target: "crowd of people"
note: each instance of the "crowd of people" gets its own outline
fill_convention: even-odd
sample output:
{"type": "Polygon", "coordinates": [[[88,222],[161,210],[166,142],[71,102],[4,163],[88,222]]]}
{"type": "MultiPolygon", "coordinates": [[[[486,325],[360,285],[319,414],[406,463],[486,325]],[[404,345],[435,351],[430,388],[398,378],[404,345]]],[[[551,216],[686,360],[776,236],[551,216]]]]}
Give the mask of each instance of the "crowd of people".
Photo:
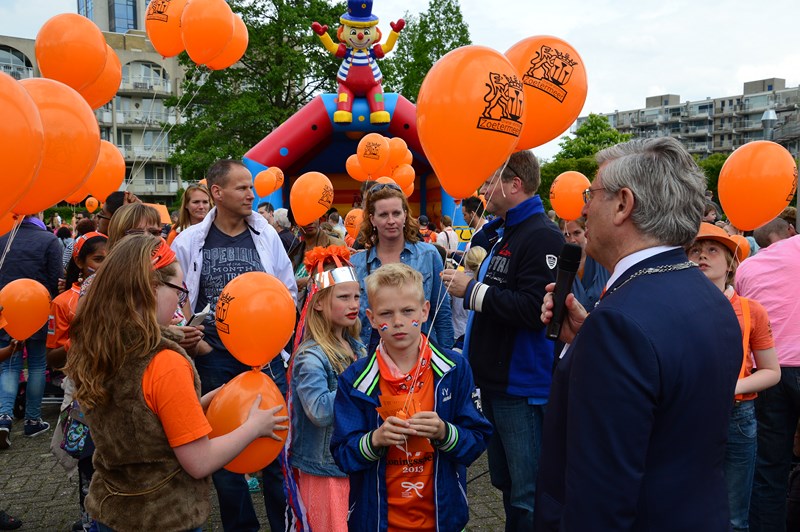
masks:
{"type": "MultiPolygon", "coordinates": [[[[747,235],[718,218],[722,210],[706,195],[706,180],[692,158],[674,138],[629,141],[597,153],[599,168],[579,220],[552,220],[539,195],[539,164],[531,152],[515,152],[460,209],[469,231],[454,228],[452,216],[414,213],[401,189],[391,183],[365,183],[358,236],[348,232],[337,209],[299,228],[288,210],[263,203],[253,210],[252,175],[240,161],[220,160],[207,169],[206,184],[187,188],[171,227],[163,225],[157,212],[127,192],[111,193],[95,216],[77,211],[71,226],[56,218],[25,217],[17,231],[0,238],[0,249],[8,249],[0,274],[0,288],[19,277],[39,280],[53,296],[49,324],[22,342],[0,335],[0,453],[11,446],[20,370],[27,366],[23,437],[51,434],[51,450],[60,464],[79,475],[75,530],[200,530],[208,519],[210,483],[215,486],[224,530],[260,530],[250,491],[262,491],[270,530],[462,530],[470,519],[465,470],[486,450],[491,482],[502,494],[506,530],[733,530],[776,531],[800,529],[800,499],[786,498],[800,413],[800,335],[797,285],[800,251],[794,208],[747,235]],[[204,412],[222,386],[250,368],[230,353],[217,329],[216,308],[226,284],[246,272],[265,272],[280,280],[296,303],[296,331],[287,346],[262,368],[287,400],[288,415],[256,398],[237,430],[213,439],[204,412]],[[580,246],[581,256],[558,341],[544,333],[553,316],[558,258],[566,242],[580,246]],[[246,476],[223,468],[251,442],[264,437],[287,442],[285,456],[246,476]],[[64,374],[62,411],[54,431],[40,414],[47,366],[64,374]]],[[[18,529],[20,521],[0,511],[0,529],[18,529]]]]}

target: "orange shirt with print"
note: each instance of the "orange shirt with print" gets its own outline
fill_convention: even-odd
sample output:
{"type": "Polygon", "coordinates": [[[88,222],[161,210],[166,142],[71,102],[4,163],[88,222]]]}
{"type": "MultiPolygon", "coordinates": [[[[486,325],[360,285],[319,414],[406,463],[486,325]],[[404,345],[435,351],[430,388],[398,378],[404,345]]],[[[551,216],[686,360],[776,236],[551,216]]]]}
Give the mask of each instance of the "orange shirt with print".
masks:
{"type": "Polygon", "coordinates": [[[65,291],[52,300],[48,325],[48,333],[46,343],[47,349],[52,349],[64,346],[68,342],[69,336],[69,327],[76,313],[80,292],[80,285],[75,282],[70,289],[65,291]]]}
{"type": "MultiPolygon", "coordinates": [[[[743,369],[742,378],[751,376],[754,365],[754,359],[752,351],[769,349],[775,346],[767,311],[761,304],[754,300],[748,298],[750,314],[749,349],[747,353],[743,353],[743,369]]],[[[740,297],[734,292],[730,299],[732,306],[739,321],[740,327],[743,331],[745,326],[744,322],[742,306],[740,297]]],[[[735,400],[752,400],[757,397],[757,393],[749,393],[735,395],[735,400]]]]}
{"type": "MultiPolygon", "coordinates": [[[[388,503],[388,529],[394,531],[436,530],[436,518],[434,480],[434,452],[408,452],[398,444],[387,449],[385,478],[388,503]]],[[[382,396],[395,396],[405,399],[420,363],[406,375],[398,376],[396,368],[392,368],[389,361],[383,359],[383,354],[379,353],[377,357],[380,373],[379,384],[382,396]]],[[[434,411],[434,388],[433,373],[430,367],[431,352],[425,341],[425,350],[421,359],[423,366],[417,381],[412,398],[413,403],[422,411],[434,411]]]]}
{"type": "Polygon", "coordinates": [[[170,446],[174,448],[194,441],[211,433],[211,427],[206,418],[201,406],[194,387],[194,369],[187,358],[172,350],[166,349],[156,354],[145,370],[142,381],[142,388],[146,404],[159,418],[170,446]]]}

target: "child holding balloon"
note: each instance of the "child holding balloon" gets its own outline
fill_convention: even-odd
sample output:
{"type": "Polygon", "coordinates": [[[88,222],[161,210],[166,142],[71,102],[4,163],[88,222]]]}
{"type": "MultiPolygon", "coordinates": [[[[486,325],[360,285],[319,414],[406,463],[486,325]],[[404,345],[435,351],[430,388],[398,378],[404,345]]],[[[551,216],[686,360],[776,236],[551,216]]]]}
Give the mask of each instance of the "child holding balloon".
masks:
{"type": "Polygon", "coordinates": [[[302,502],[314,504],[305,507],[292,505],[299,521],[304,513],[311,530],[347,531],[349,482],[346,475],[337,467],[329,450],[334,418],[334,401],[337,389],[337,377],[356,360],[365,354],[365,348],[359,340],[360,324],[358,318],[360,290],[355,271],[349,263],[349,251],[344,246],[331,246],[326,248],[316,247],[306,253],[305,262],[310,279],[309,290],[301,324],[302,342],[295,350],[291,371],[291,391],[290,412],[292,420],[292,430],[290,434],[290,462],[302,502]]]}
{"type": "Polygon", "coordinates": [[[209,516],[209,475],[229,462],[257,437],[278,438],[275,433],[288,418],[274,415],[281,407],[259,410],[260,396],[254,402],[244,423],[232,432],[211,440],[206,436],[212,431],[203,411],[215,392],[199,397],[199,379],[191,361],[180,346],[165,336],[180,296],[185,290],[182,286],[183,275],[174,253],[163,239],[144,233],[129,236],[117,243],[99,269],[70,329],[71,346],[66,371],[75,382],[77,399],[92,430],[96,449],[94,458],[95,472],[86,501],[87,510],[96,520],[99,530],[140,530],[144,529],[199,530],[209,516]]]}
{"type": "Polygon", "coordinates": [[[338,466],[350,476],[350,530],[462,530],[470,517],[466,497],[466,468],[485,451],[492,427],[480,412],[480,398],[467,363],[457,352],[438,348],[420,331],[429,314],[430,303],[424,299],[422,275],[405,264],[391,262],[375,270],[365,281],[369,305],[367,315],[374,329],[380,332],[380,341],[372,356],[355,362],[339,377],[331,451],[338,466]]]}

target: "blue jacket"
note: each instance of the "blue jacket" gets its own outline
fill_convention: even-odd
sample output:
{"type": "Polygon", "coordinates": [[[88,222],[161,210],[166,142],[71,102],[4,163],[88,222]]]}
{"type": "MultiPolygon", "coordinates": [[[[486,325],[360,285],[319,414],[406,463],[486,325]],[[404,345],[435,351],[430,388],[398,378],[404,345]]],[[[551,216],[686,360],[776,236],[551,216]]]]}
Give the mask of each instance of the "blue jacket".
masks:
{"type": "MultiPolygon", "coordinates": [[[[438,344],[449,348],[453,346],[454,342],[450,296],[444,288],[440,277],[443,267],[441,256],[433,245],[421,242],[413,244],[406,242],[400,258],[402,263],[406,264],[422,274],[425,299],[431,302],[431,311],[421,331],[438,344]],[[430,331],[432,323],[434,329],[430,331]]],[[[371,342],[372,328],[366,315],[368,304],[365,286],[366,277],[381,266],[381,262],[374,247],[365,251],[354,254],[351,258],[351,262],[356,271],[361,290],[360,308],[359,315],[362,325],[361,340],[371,353],[377,343],[377,339],[371,342]]]]}
{"type": "Polygon", "coordinates": [[[582,278],[576,277],[573,283],[572,292],[575,297],[587,311],[591,311],[599,300],[611,274],[591,257],[587,255],[584,265],[584,272],[582,278]]]}
{"type": "MultiPolygon", "coordinates": [[[[370,357],[360,360],[349,367],[339,378],[339,388],[335,403],[335,429],[331,444],[331,451],[341,470],[350,475],[350,531],[387,531],[388,511],[385,478],[385,448],[373,448],[370,442],[372,433],[383,423],[376,409],[379,405],[379,371],[375,353],[370,357]]],[[[433,353],[431,361],[434,372],[435,411],[447,424],[447,436],[444,442],[434,445],[434,482],[437,529],[443,532],[462,530],[468,521],[469,513],[466,495],[466,467],[476,460],[485,450],[492,431],[491,426],[479,410],[480,399],[474,385],[470,368],[461,356],[451,350],[441,350],[430,344],[433,353]]]]}
{"type": "Polygon", "coordinates": [[[672,249],[643,260],[622,274],[587,318],[556,370],[544,423],[536,493],[536,531],[613,530],[664,532],[695,530],[713,532],[729,531],[728,501],[723,469],[728,427],[741,360],[742,333],[728,299],[696,268],[630,277],[641,269],[687,262],[683,249],[672,249]]]}
{"type": "MultiPolygon", "coordinates": [[[[292,466],[308,474],[333,477],[347,477],[336,465],[329,449],[331,437],[333,433],[334,407],[338,375],[321,347],[315,342],[305,342],[298,347],[293,357],[291,377],[291,389],[293,408],[291,423],[292,434],[290,459],[292,466]]],[[[354,351],[361,358],[364,354],[364,345],[354,339],[348,338],[354,351]]]]}

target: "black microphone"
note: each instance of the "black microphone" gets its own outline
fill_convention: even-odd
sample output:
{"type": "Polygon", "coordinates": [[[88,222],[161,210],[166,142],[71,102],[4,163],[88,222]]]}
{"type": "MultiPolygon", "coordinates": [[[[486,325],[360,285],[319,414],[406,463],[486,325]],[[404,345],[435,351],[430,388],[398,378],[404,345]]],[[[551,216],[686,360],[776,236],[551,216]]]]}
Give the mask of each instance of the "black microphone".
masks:
{"type": "Polygon", "coordinates": [[[563,321],[566,315],[565,302],[567,295],[571,293],[573,283],[581,262],[582,252],[580,245],[565,243],[558,261],[558,268],[556,284],[553,294],[553,315],[551,320],[547,326],[546,333],[547,338],[554,340],[558,339],[563,321]]]}

